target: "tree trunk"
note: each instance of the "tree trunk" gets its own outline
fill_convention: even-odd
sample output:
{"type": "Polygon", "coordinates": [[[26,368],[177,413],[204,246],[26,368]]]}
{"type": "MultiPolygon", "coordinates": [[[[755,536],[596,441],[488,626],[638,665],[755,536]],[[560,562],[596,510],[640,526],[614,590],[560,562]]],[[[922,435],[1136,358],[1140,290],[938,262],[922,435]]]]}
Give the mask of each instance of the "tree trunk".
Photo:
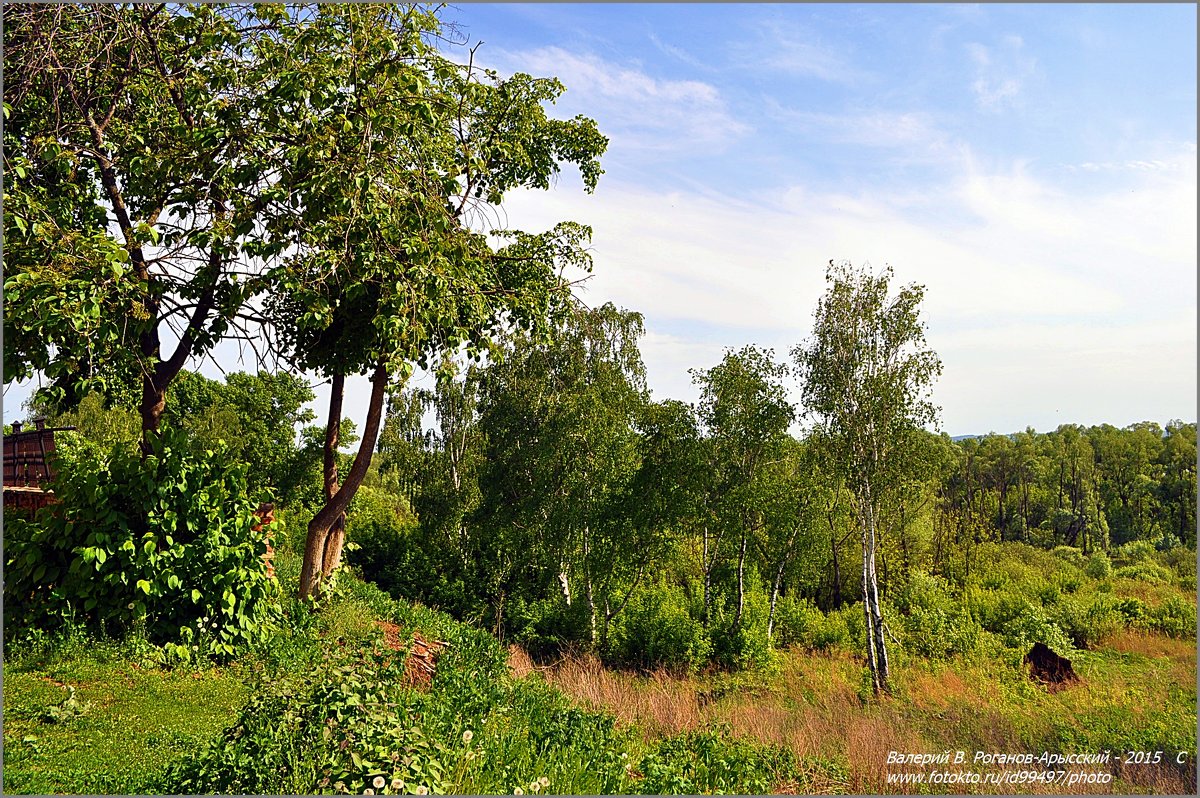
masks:
{"type": "Polygon", "coordinates": [[[868,484],[867,495],[861,502],[863,518],[863,575],[864,613],[867,624],[866,628],[868,655],[868,663],[871,673],[873,686],[876,694],[889,691],[889,668],[875,565],[877,542],[874,508],[870,499],[870,489],[868,484]]]}
{"type": "Polygon", "coordinates": [[[776,572],[774,580],[771,594],[767,628],[768,644],[769,646],[773,645],[773,637],[774,621],[777,604],[781,589],[782,579],[783,573],[785,569],[785,562],[781,562],[779,567],[776,572]]]}
{"type": "Polygon", "coordinates": [[[747,548],[747,533],[743,530],[741,534],[741,539],[737,571],[738,602],[733,628],[740,631],[743,617],[745,600],[744,575],[744,567],[747,548]]]}
{"type": "MultiPolygon", "coordinates": [[[[388,380],[388,375],[384,363],[379,363],[372,377],[373,386],[364,430],[359,449],[343,484],[325,504],[309,524],[298,594],[302,599],[307,598],[317,591],[325,572],[324,567],[328,537],[338,518],[344,514],[347,507],[361,484],[369,466],[378,435],[388,380]]],[[[339,552],[331,552],[336,557],[339,552]]]]}
{"type": "Polygon", "coordinates": [[[712,594],[711,583],[712,564],[709,557],[709,532],[706,524],[703,529],[703,550],[702,554],[703,566],[703,625],[705,629],[709,628],[711,617],[712,594]]]}
{"type": "MultiPolygon", "coordinates": [[[[331,395],[323,453],[323,488],[325,501],[329,502],[334,496],[338,488],[337,452],[340,440],[340,428],[344,395],[345,374],[335,374],[331,381],[331,395]]],[[[344,538],[346,514],[342,512],[334,522],[326,538],[321,563],[321,580],[327,580],[340,564],[340,559],[344,538]]]]}

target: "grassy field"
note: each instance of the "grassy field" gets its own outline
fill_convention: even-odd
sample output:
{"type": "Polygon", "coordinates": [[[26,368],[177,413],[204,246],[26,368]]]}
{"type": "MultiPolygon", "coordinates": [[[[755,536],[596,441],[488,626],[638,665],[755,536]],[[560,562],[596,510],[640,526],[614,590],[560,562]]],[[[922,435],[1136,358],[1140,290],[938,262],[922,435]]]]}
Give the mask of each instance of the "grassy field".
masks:
{"type": "MultiPolygon", "coordinates": [[[[875,702],[862,702],[862,658],[843,650],[825,653],[794,651],[782,653],[774,667],[759,672],[678,677],[663,672],[636,674],[606,669],[593,657],[570,658],[545,667],[536,667],[520,649],[510,648],[510,666],[518,673],[534,673],[586,706],[608,710],[648,738],[727,724],[735,736],[781,746],[795,753],[807,792],[871,793],[908,792],[1077,792],[1194,794],[1195,790],[1196,650],[1192,641],[1126,630],[1093,651],[1078,652],[1073,662],[1081,682],[1053,692],[1031,681],[1008,662],[982,659],[933,663],[901,658],[895,668],[895,695],[875,702]],[[945,789],[888,783],[888,773],[921,772],[923,768],[887,764],[889,752],[938,754],[947,751],[1018,753],[1111,751],[1113,781],[1107,785],[1032,785],[1024,789],[967,785],[945,789]],[[1162,750],[1167,761],[1157,766],[1119,764],[1118,751],[1162,750]],[[1178,750],[1190,754],[1185,767],[1173,766],[1178,750]]],[[[1004,770],[981,765],[979,772],[1004,770]]]]}
{"type": "Polygon", "coordinates": [[[247,698],[248,690],[238,669],[211,668],[199,671],[162,670],[142,661],[129,647],[105,645],[80,639],[73,644],[59,645],[49,656],[27,656],[4,665],[4,792],[30,794],[79,793],[139,794],[153,791],[156,780],[166,763],[217,735],[247,698]]]}
{"type": "MultiPolygon", "coordinates": [[[[158,668],[154,649],[138,641],[100,642],[77,634],[7,646],[4,667],[4,793],[256,792],[260,793],[357,792],[383,782],[378,792],[651,794],[690,793],[1130,793],[1195,794],[1197,656],[1193,639],[1122,627],[1070,656],[1081,681],[1054,691],[1031,681],[1020,666],[1020,651],[993,641],[970,655],[931,660],[895,650],[893,696],[870,700],[860,654],[841,644],[819,652],[799,647],[777,653],[767,666],[733,673],[714,671],[689,676],[612,670],[587,655],[536,666],[520,648],[502,649],[492,636],[426,608],[393,599],[349,574],[317,614],[294,606],[271,643],[228,667],[158,668]],[[1026,769],[972,764],[960,766],[888,764],[889,753],[932,754],[960,750],[999,753],[1111,753],[1109,765],[1067,768],[1111,776],[1104,784],[926,784],[889,782],[889,777],[950,769],[985,774],[1026,769]],[[447,643],[432,681],[410,681],[398,653],[415,633],[447,643]],[[1125,751],[1163,751],[1160,764],[1123,764],[1125,751]],[[1174,765],[1178,750],[1190,755],[1183,767],[1174,765]]],[[[1137,590],[1153,605],[1183,593],[1171,586],[1147,589],[1115,583],[1116,594],[1137,590]]],[[[279,567],[285,582],[299,565],[284,556],[279,567]]]]}

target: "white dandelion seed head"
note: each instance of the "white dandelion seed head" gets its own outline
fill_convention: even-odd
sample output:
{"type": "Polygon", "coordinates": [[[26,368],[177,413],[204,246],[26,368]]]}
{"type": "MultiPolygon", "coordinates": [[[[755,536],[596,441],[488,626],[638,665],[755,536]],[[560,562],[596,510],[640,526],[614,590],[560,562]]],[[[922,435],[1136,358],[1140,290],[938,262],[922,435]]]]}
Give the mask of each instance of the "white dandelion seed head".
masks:
{"type": "Polygon", "coordinates": [[[414,791],[415,794],[420,795],[427,795],[429,792],[429,788],[423,785],[419,785],[414,791]]]}
{"type": "Polygon", "coordinates": [[[391,786],[393,790],[399,791],[403,789],[405,785],[401,779],[397,778],[393,778],[391,782],[391,786]]]}
{"type": "Polygon", "coordinates": [[[549,778],[545,776],[541,776],[538,780],[539,784],[543,787],[549,786],[550,782],[549,778]]]}
{"type": "Polygon", "coordinates": [[[513,793],[515,795],[523,795],[524,793],[523,789],[520,787],[515,787],[513,793]]]}
{"type": "Polygon", "coordinates": [[[377,776],[373,779],[373,783],[376,788],[383,788],[387,780],[381,775],[377,776]]]}
{"type": "Polygon", "coordinates": [[[362,794],[365,795],[374,795],[374,791],[373,789],[368,787],[368,788],[364,789],[362,794]]]}
{"type": "Polygon", "coordinates": [[[473,738],[473,731],[469,729],[464,731],[462,737],[464,743],[470,743],[473,738]]]}

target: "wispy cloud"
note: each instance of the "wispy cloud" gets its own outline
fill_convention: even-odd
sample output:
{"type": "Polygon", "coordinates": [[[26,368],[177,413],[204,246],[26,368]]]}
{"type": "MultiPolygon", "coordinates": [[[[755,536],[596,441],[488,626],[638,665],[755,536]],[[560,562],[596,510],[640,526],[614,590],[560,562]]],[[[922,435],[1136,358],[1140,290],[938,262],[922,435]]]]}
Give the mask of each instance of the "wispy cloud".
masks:
{"type": "Polygon", "coordinates": [[[970,43],[965,46],[974,67],[974,78],[970,86],[976,98],[977,106],[986,111],[995,112],[1019,104],[1026,81],[1036,73],[1037,60],[1026,51],[1021,36],[1010,35],[1003,38],[998,46],[988,47],[979,43],[970,43]]]}
{"type": "Polygon", "coordinates": [[[869,75],[847,59],[844,52],[823,41],[813,30],[792,22],[773,20],[759,25],[750,40],[737,42],[730,47],[730,62],[741,68],[772,72],[842,84],[853,84],[861,81],[869,75]]]}
{"type": "Polygon", "coordinates": [[[1195,360],[1196,212],[1194,151],[1178,155],[1184,169],[1128,173],[1125,181],[1101,191],[1069,191],[1019,166],[989,170],[964,157],[956,177],[911,196],[817,192],[800,187],[747,203],[688,191],[666,193],[610,182],[590,198],[561,192],[519,194],[506,206],[514,223],[531,230],[569,217],[595,226],[596,275],[586,289],[589,302],[611,301],[644,312],[652,332],[698,325],[711,332],[704,339],[656,337],[654,358],[646,358],[652,383],[664,395],[695,399],[683,361],[692,356],[720,356],[712,336],[731,346],[754,342],[783,352],[809,334],[812,310],[824,287],[824,266],[830,258],[893,265],[899,281],[926,284],[930,342],[947,363],[938,394],[950,432],[974,432],[985,422],[1001,431],[1054,424],[1053,407],[1031,418],[1025,398],[1073,380],[1079,385],[1059,421],[1122,423],[1115,407],[1143,408],[1148,417],[1187,414],[1195,399],[1195,372],[1178,366],[1195,360]]]}
{"type": "Polygon", "coordinates": [[[635,64],[617,64],[593,54],[580,54],[557,47],[546,47],[521,52],[497,51],[487,54],[490,61],[502,72],[522,71],[537,75],[552,75],[561,79],[569,89],[559,104],[571,112],[582,112],[597,120],[603,132],[613,137],[615,147],[663,152],[685,150],[691,155],[704,150],[719,151],[749,131],[749,127],[731,114],[719,90],[711,84],[694,80],[673,80],[654,77],[635,64]]]}
{"type": "Polygon", "coordinates": [[[931,114],[921,111],[895,111],[877,110],[836,114],[807,111],[784,107],[772,100],[766,102],[768,114],[793,131],[810,135],[827,142],[881,148],[898,148],[928,150],[942,150],[948,143],[948,137],[938,127],[931,114]]]}

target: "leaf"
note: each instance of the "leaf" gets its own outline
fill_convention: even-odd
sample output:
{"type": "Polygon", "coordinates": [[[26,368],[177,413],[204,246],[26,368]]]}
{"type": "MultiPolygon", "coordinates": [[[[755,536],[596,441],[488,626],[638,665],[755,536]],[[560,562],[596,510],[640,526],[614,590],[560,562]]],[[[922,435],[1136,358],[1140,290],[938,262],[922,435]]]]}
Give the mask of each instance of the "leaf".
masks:
{"type": "Polygon", "coordinates": [[[137,581],[137,588],[142,590],[145,594],[149,595],[151,591],[151,584],[148,580],[142,579],[137,581]]]}

